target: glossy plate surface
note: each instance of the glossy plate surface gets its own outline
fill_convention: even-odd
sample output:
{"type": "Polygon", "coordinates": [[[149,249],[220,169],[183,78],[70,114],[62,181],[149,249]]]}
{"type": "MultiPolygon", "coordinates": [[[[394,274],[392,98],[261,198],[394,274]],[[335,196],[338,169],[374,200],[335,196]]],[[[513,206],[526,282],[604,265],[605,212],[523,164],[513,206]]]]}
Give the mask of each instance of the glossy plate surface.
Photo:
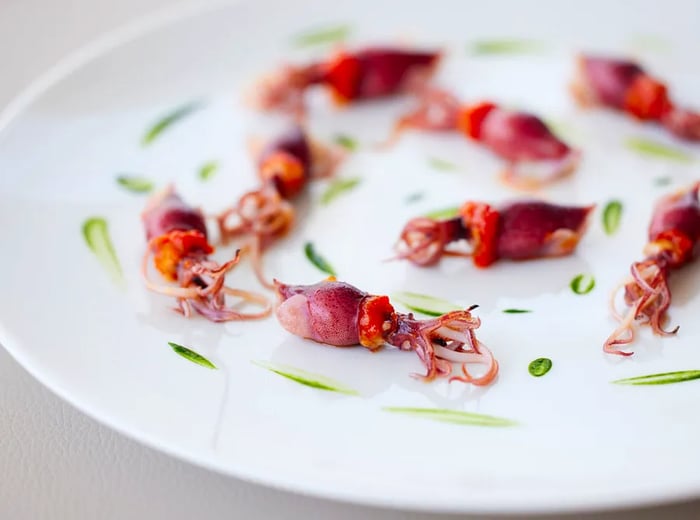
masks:
{"type": "MultiPolygon", "coordinates": [[[[699,272],[695,265],[673,277],[672,322],[681,326],[678,338],[660,339],[643,330],[631,360],[605,357],[600,346],[615,325],[608,311],[608,294],[641,254],[653,200],[700,177],[700,148],[674,141],[662,132],[613,114],[578,110],[566,92],[578,48],[638,56],[655,74],[669,81],[677,98],[700,107],[699,32],[700,7],[692,2],[639,2],[636,11],[610,2],[590,2],[575,14],[562,2],[393,2],[386,0],[346,2],[269,0],[177,8],[112,34],[69,58],[36,83],[0,116],[0,221],[2,225],[0,341],[40,381],[93,417],[131,436],[174,455],[235,476],[331,498],[395,507],[468,512],[556,511],[640,504],[699,495],[700,380],[661,386],[618,386],[610,380],[667,371],[700,369],[699,272]],[[376,102],[339,111],[322,95],[313,94],[309,130],[322,141],[347,134],[359,143],[337,175],[360,178],[358,185],[324,206],[320,201],[328,182],[318,181],[300,203],[298,226],[265,256],[265,271],[289,283],[313,283],[325,277],[304,256],[304,244],[310,240],[343,279],[377,295],[412,290],[467,306],[478,302],[482,338],[502,364],[500,376],[491,388],[415,381],[408,374],[422,370],[415,355],[388,348],[374,355],[363,349],[333,349],[289,336],[274,320],[216,325],[199,318],[186,320],[171,311],[172,301],[146,292],[138,275],[144,240],[139,216],[147,197],[126,190],[115,181],[123,174],[145,176],[161,187],[173,182],[186,199],[214,214],[256,183],[247,140],[272,135],[283,121],[247,110],[241,94],[254,78],[285,60],[300,61],[329,53],[333,44],[297,45],[295,35],[340,25],[349,27],[349,45],[389,42],[444,46],[448,54],[436,80],[468,99],[488,98],[540,114],[586,154],[577,175],[535,195],[562,203],[599,204],[577,254],[566,259],[502,264],[478,273],[468,260],[452,258],[429,270],[386,261],[401,228],[409,218],[470,199],[500,201],[522,196],[498,183],[499,160],[457,136],[408,134],[389,151],[376,148],[409,101],[376,102]],[[116,285],[85,243],[80,227],[93,215],[105,218],[125,282],[116,285]],[[384,407],[426,407],[488,414],[518,422],[512,427],[465,426],[390,413],[384,407]],[[288,365],[338,381],[358,395],[328,392],[300,384],[264,368],[265,363],[288,365]],[[181,105],[201,101],[201,106],[143,147],[141,139],[153,122],[181,105]],[[682,151],[688,162],[643,156],[624,145],[629,138],[645,138],[682,151]],[[537,41],[520,53],[474,54],[475,41],[507,39],[537,41]],[[612,237],[603,232],[602,209],[609,200],[622,201],[621,225],[612,237]],[[190,347],[219,367],[213,371],[175,355],[168,341],[190,347]],[[568,285],[577,274],[591,274],[597,283],[590,294],[575,295],[568,285]],[[539,357],[551,358],[554,368],[540,379],[528,374],[528,363],[539,357]],[[211,160],[221,167],[205,182],[197,172],[211,160]],[[529,309],[529,314],[502,313],[507,308],[529,309]]],[[[246,260],[228,278],[233,286],[259,290],[246,260]]],[[[216,257],[224,260],[233,248],[221,248],[216,257]]]]}

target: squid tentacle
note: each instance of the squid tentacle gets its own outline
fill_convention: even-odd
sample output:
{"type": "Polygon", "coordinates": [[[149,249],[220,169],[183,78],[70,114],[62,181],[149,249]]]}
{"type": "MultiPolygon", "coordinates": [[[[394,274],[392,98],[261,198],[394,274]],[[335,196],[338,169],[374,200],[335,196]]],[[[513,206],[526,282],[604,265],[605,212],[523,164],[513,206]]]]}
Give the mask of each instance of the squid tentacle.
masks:
{"type": "Polygon", "coordinates": [[[482,343],[476,339],[475,331],[481,324],[479,319],[472,316],[469,311],[453,311],[437,318],[426,320],[417,320],[411,315],[398,314],[398,332],[388,337],[388,342],[405,350],[415,350],[426,369],[426,373],[422,375],[414,374],[414,376],[427,381],[440,377],[450,377],[452,370],[451,363],[459,363],[464,376],[452,376],[448,381],[460,381],[481,386],[490,384],[498,373],[498,365],[489,349],[482,343]],[[483,364],[488,367],[481,376],[472,376],[466,367],[472,364],[483,364]]]}
{"type": "Polygon", "coordinates": [[[408,222],[402,231],[396,247],[397,251],[396,259],[407,259],[418,265],[427,266],[437,263],[441,256],[448,254],[463,256],[469,256],[466,254],[446,251],[447,246],[460,238],[466,238],[465,230],[459,218],[445,221],[434,220],[426,217],[417,217],[408,222]]]}
{"type": "Polygon", "coordinates": [[[611,294],[611,305],[614,316],[620,323],[604,344],[604,351],[608,353],[626,356],[630,356],[634,352],[619,350],[619,346],[630,345],[636,337],[636,322],[648,323],[655,334],[662,336],[672,336],[679,330],[678,326],[671,330],[665,330],[663,327],[671,300],[671,296],[668,284],[668,269],[665,265],[663,259],[653,258],[640,262],[635,263],[630,267],[631,277],[611,294]],[[615,295],[623,286],[625,290],[625,300],[629,308],[623,316],[615,309],[614,300],[615,295]]]}
{"type": "Polygon", "coordinates": [[[179,281],[182,285],[178,287],[154,282],[149,276],[149,261],[152,255],[150,247],[143,255],[141,270],[142,278],[147,289],[160,294],[177,298],[178,305],[176,309],[186,317],[190,317],[193,309],[204,316],[214,321],[246,320],[259,319],[269,316],[272,310],[272,304],[266,297],[260,294],[229,287],[225,285],[225,276],[238,262],[240,258],[240,250],[236,251],[234,257],[228,261],[220,265],[212,261],[202,261],[197,258],[187,258],[183,260],[183,264],[187,263],[191,265],[181,268],[181,275],[179,281]],[[262,309],[257,312],[237,312],[226,306],[224,293],[239,298],[241,302],[258,306],[262,309]]]}

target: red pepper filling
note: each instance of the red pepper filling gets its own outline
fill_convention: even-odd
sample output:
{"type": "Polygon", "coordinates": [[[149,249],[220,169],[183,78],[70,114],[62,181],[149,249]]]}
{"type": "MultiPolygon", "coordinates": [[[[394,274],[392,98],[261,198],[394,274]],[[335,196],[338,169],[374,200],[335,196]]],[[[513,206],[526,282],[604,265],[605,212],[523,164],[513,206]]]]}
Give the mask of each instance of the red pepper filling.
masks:
{"type": "Polygon", "coordinates": [[[361,70],[361,63],[359,59],[347,53],[339,53],[327,66],[324,76],[324,82],[332,88],[335,100],[339,103],[348,103],[357,97],[361,70]]]}
{"type": "Polygon", "coordinates": [[[475,105],[467,106],[461,109],[458,118],[458,129],[468,137],[477,141],[481,134],[481,128],[484,121],[489,113],[496,108],[495,104],[488,102],[483,102],[475,105]]]}
{"type": "Polygon", "coordinates": [[[395,311],[387,296],[367,296],[361,301],[358,319],[358,327],[360,344],[371,350],[376,350],[384,344],[387,334],[396,330],[397,325],[395,311]]]}
{"type": "Polygon", "coordinates": [[[192,253],[209,254],[215,250],[208,242],[203,233],[197,230],[188,230],[186,231],[176,230],[155,238],[150,242],[150,247],[154,254],[154,263],[159,272],[167,279],[171,281],[177,281],[177,268],[182,259],[192,253]]]}
{"type": "Polygon", "coordinates": [[[487,267],[493,263],[498,259],[497,243],[499,230],[500,218],[498,211],[488,204],[477,202],[467,202],[460,209],[460,214],[465,228],[468,229],[473,249],[472,255],[474,264],[478,267],[482,268],[487,267]]]}
{"type": "Polygon", "coordinates": [[[672,108],[671,102],[668,100],[667,89],[664,85],[653,78],[644,74],[639,74],[634,80],[626,92],[623,106],[624,110],[642,120],[658,120],[672,108]]]}
{"type": "Polygon", "coordinates": [[[296,195],[303,189],[307,176],[301,161],[290,153],[280,151],[270,154],[260,166],[260,177],[265,181],[272,181],[280,194],[283,198],[288,199],[296,195]]]}
{"type": "Polygon", "coordinates": [[[678,267],[690,261],[693,255],[693,241],[683,232],[674,229],[674,230],[665,231],[658,234],[656,238],[647,246],[650,252],[663,253],[664,258],[669,259],[670,267],[678,267]]]}

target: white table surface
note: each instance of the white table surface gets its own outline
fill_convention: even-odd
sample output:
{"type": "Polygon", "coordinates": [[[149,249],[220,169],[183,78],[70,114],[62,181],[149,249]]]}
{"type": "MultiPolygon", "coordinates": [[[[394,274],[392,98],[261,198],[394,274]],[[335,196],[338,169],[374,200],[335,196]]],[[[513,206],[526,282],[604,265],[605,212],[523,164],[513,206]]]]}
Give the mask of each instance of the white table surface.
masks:
{"type": "MultiPolygon", "coordinates": [[[[219,475],[177,460],[148,448],[109,430],[57,398],[32,378],[0,347],[0,518],[17,520],[32,519],[142,519],[158,520],[239,518],[252,519],[306,518],[390,520],[399,519],[437,519],[445,516],[374,509],[300,496],[255,485],[219,475]]],[[[143,14],[173,3],[169,0],[0,0],[0,108],[35,77],[67,53],[108,30],[119,26],[143,14]]],[[[662,518],[688,519],[700,517],[700,500],[683,504],[582,516],[576,518],[619,520],[662,518]]],[[[11,254],[11,247],[2,244],[0,251],[11,254]]]]}

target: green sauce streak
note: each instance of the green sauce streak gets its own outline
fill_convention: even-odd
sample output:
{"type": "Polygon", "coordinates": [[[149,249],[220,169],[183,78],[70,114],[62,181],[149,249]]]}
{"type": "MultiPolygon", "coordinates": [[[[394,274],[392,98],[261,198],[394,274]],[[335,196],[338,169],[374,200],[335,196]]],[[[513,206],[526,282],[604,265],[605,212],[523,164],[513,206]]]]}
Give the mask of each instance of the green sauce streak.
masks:
{"type": "Polygon", "coordinates": [[[123,285],[124,281],[121,267],[110,238],[107,222],[103,217],[90,217],[82,224],[82,234],[88,246],[103,267],[117,285],[123,285]]]}
{"type": "Polygon", "coordinates": [[[602,216],[603,226],[604,230],[607,235],[613,235],[619,227],[623,209],[622,203],[618,200],[615,200],[608,202],[604,208],[602,216]]]}
{"type": "Polygon", "coordinates": [[[209,161],[201,166],[198,172],[198,176],[201,181],[206,181],[214,177],[219,168],[219,163],[216,161],[209,161]]]}
{"type": "Polygon", "coordinates": [[[573,127],[570,123],[562,121],[549,119],[545,121],[546,125],[550,130],[551,132],[560,137],[565,138],[568,140],[574,140],[581,137],[579,132],[577,128],[573,127]]]}
{"type": "Polygon", "coordinates": [[[455,206],[453,207],[443,208],[426,213],[424,216],[431,219],[438,220],[453,218],[459,215],[460,206],[455,206]]]}
{"type": "Polygon", "coordinates": [[[449,312],[462,309],[460,307],[448,301],[430,296],[411,292],[398,292],[392,295],[392,299],[402,304],[407,308],[415,312],[418,312],[430,316],[441,316],[449,312]]]}
{"type": "Polygon", "coordinates": [[[176,123],[182,120],[197,110],[201,109],[205,104],[199,100],[194,102],[190,102],[175,109],[161,118],[155,123],[150,128],[145,134],[142,139],[142,146],[146,146],[151,144],[154,141],[165,131],[176,123]]]}
{"type": "Polygon", "coordinates": [[[443,171],[455,171],[459,168],[455,164],[445,160],[436,157],[432,157],[428,159],[428,163],[432,168],[443,171]]]}
{"type": "Polygon", "coordinates": [[[625,146],[631,150],[636,152],[641,155],[648,157],[669,160],[684,163],[691,163],[696,159],[682,150],[668,146],[667,145],[643,138],[628,138],[625,142],[625,146]]]}
{"type": "Polygon", "coordinates": [[[655,179],[654,180],[654,185],[659,187],[663,187],[668,185],[672,183],[672,181],[671,177],[660,177],[655,179]]]}
{"type": "Polygon", "coordinates": [[[352,152],[356,151],[358,147],[356,140],[349,136],[340,134],[335,137],[334,140],[335,143],[349,151],[352,152]]]}
{"type": "Polygon", "coordinates": [[[262,361],[251,361],[255,365],[264,368],[276,374],[295,382],[315,389],[357,396],[359,392],[327,377],[309,372],[287,365],[278,364],[262,361]]]}
{"type": "Polygon", "coordinates": [[[629,45],[636,50],[646,52],[650,51],[655,52],[668,52],[671,48],[671,44],[661,36],[657,34],[637,34],[629,38],[629,45]]]}
{"type": "Polygon", "coordinates": [[[639,376],[611,381],[615,384],[628,385],[655,385],[670,384],[700,379],[700,370],[688,370],[684,371],[678,371],[639,376]]]}
{"type": "Polygon", "coordinates": [[[406,196],[405,201],[405,203],[410,204],[417,202],[423,199],[425,195],[424,193],[420,192],[416,192],[406,196]]]}
{"type": "Polygon", "coordinates": [[[307,258],[313,265],[323,272],[332,276],[336,276],[336,272],[333,268],[324,257],[317,253],[314,246],[312,242],[307,242],[304,247],[304,251],[307,258]]]}
{"type": "Polygon", "coordinates": [[[590,275],[584,274],[580,274],[575,277],[571,280],[570,286],[572,290],[575,294],[582,295],[588,294],[594,289],[595,285],[595,279],[590,275]]]}
{"type": "Polygon", "coordinates": [[[544,375],[549,372],[552,367],[552,361],[548,358],[539,358],[532,361],[529,365],[528,370],[531,375],[535,377],[540,377],[544,375]]]}
{"type": "Polygon", "coordinates": [[[361,179],[357,177],[352,178],[338,179],[332,182],[321,196],[320,200],[323,205],[327,205],[341,195],[357,187],[357,186],[361,181],[361,179]]]}
{"type": "Polygon", "coordinates": [[[545,49],[545,45],[539,41],[524,39],[496,39],[492,40],[481,40],[473,42],[469,46],[470,53],[474,55],[502,55],[523,54],[536,53],[541,52],[545,49]]]}
{"type": "Polygon", "coordinates": [[[127,190],[136,193],[147,193],[153,190],[154,186],[153,182],[144,177],[139,176],[119,175],[116,180],[118,184],[127,190]]]}
{"type": "Polygon", "coordinates": [[[501,312],[511,314],[519,314],[530,313],[534,311],[528,309],[508,308],[510,309],[505,309],[501,312]]]}
{"type": "Polygon", "coordinates": [[[297,35],[292,38],[292,43],[298,47],[303,47],[336,43],[344,41],[348,38],[351,32],[351,26],[343,24],[321,28],[315,28],[304,32],[297,35]]]}
{"type": "Polygon", "coordinates": [[[173,342],[168,342],[168,344],[173,350],[175,352],[182,357],[194,363],[206,368],[211,369],[217,369],[217,367],[210,361],[201,355],[190,349],[186,347],[177,344],[173,342]]]}
{"type": "Polygon", "coordinates": [[[517,425],[516,421],[494,416],[461,411],[445,409],[406,407],[383,407],[384,411],[403,415],[459,425],[494,427],[507,427],[517,425]]]}

